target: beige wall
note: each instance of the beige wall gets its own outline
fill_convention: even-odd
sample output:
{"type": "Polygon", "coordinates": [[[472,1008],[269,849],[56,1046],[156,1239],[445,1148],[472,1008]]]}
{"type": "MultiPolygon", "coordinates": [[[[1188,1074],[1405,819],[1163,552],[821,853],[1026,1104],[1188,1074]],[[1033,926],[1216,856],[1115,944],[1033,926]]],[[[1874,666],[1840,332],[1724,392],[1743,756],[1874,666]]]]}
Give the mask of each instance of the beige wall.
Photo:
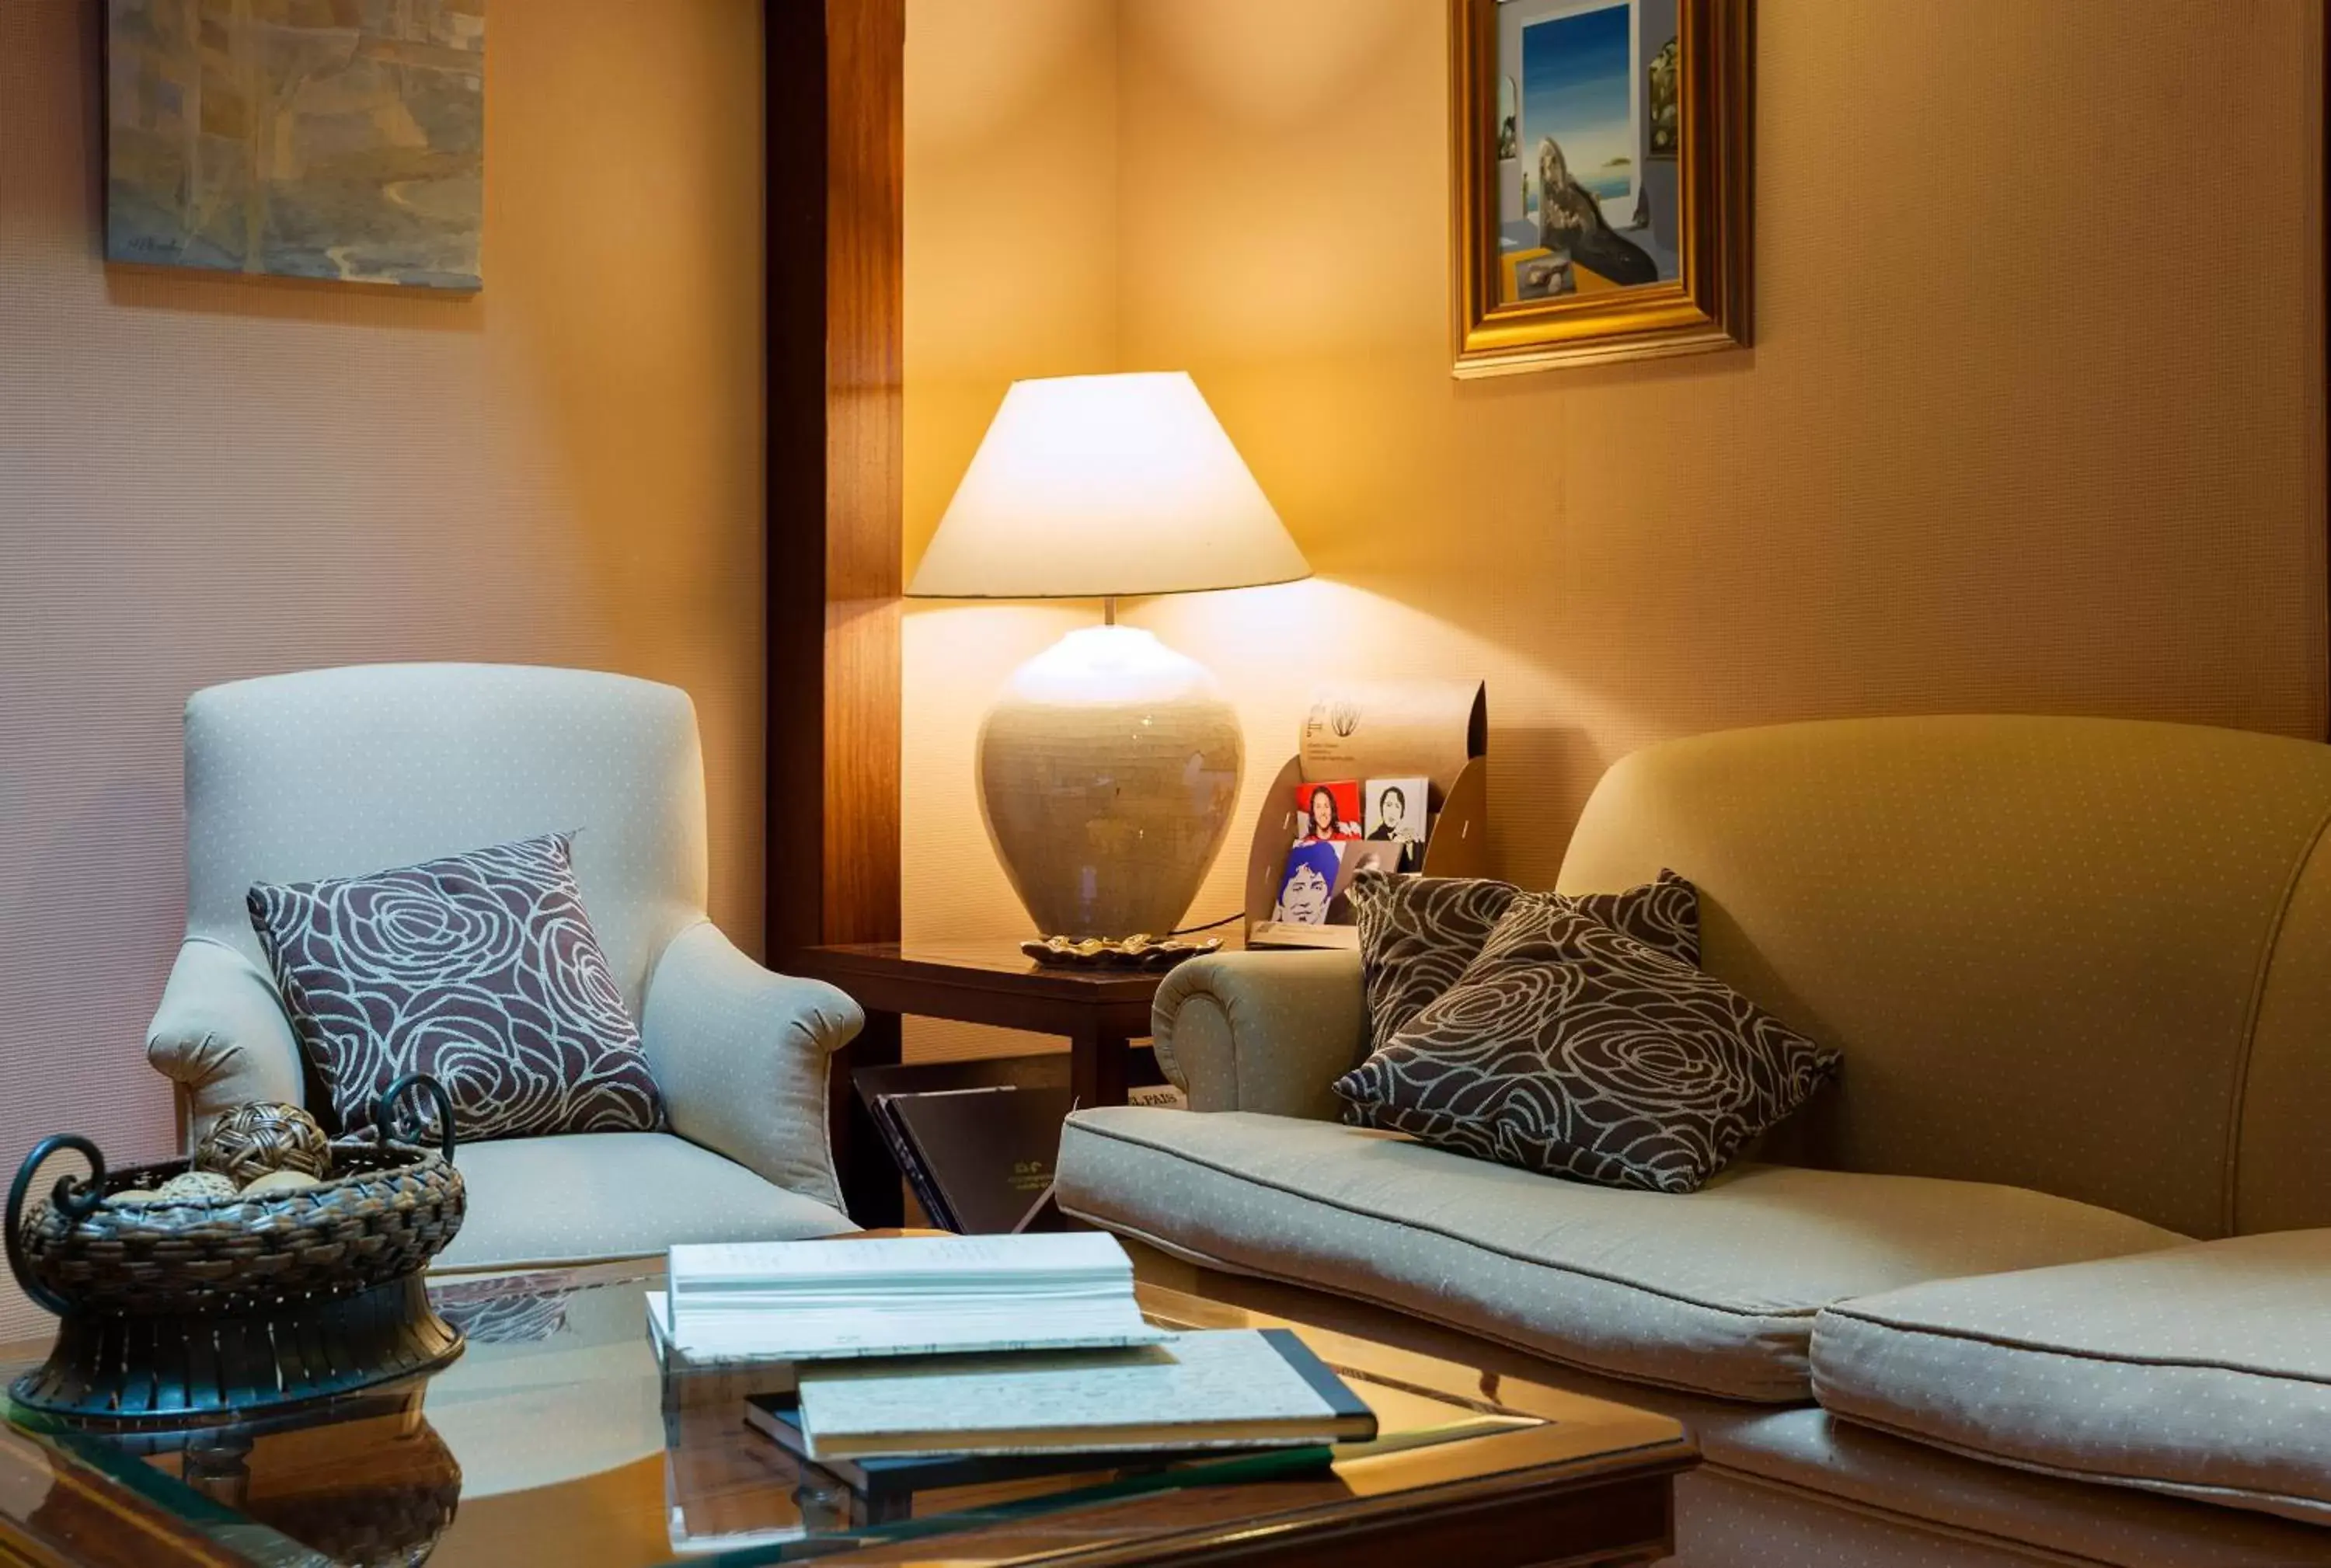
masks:
{"type": "MultiPolygon", "coordinates": [[[[176,274],[109,272],[100,260],[96,26],[102,6],[81,0],[0,0],[0,1163],[8,1173],[37,1135],[78,1129],[120,1158],[166,1155],[171,1137],[166,1085],[143,1064],[141,1040],[183,921],[178,712],[188,690],[219,679],[338,662],[414,658],[502,660],[605,667],[680,684],[697,701],[706,736],[713,833],[713,914],[747,946],[759,943],[761,772],[759,7],[751,0],[643,6],[628,0],[493,0],[489,41],[486,293],[469,303],[176,274]]],[[[33,1326],[29,1307],[0,1287],[0,1340],[33,1326]]]]}
{"type": "MultiPolygon", "coordinates": [[[[1118,94],[1116,0],[909,0],[906,59],[905,528],[909,562],[918,556],[1011,379],[1109,370],[1118,367],[1118,94]]],[[[971,782],[972,749],[980,716],[1011,669],[1095,613],[1088,604],[987,606],[909,602],[903,622],[902,922],[907,937],[1022,936],[1025,920],[986,841],[971,782]]],[[[907,1048],[916,1057],[987,1053],[1000,1043],[997,1031],[909,1020],[907,1048]]]]}
{"type": "MultiPolygon", "coordinates": [[[[1148,603],[1130,615],[1218,670],[1249,724],[1249,822],[1317,673],[1468,672],[1489,679],[1494,828],[1502,868],[1523,881],[1551,882],[1578,806],[1609,760],[1663,736],[1809,717],[1974,709],[2122,714],[2321,736],[2326,722],[2319,6],[2297,1],[2147,0],[2098,29],[2090,0],[1948,6],[1770,0],[1758,7],[1754,350],[1459,385],[1449,378],[1444,8],[1439,0],[1119,0],[1116,366],[1192,370],[1320,574],[1308,584],[1148,603]]],[[[964,608],[918,626],[982,660],[935,682],[936,650],[909,670],[908,717],[932,742],[911,755],[907,858],[986,854],[970,839],[969,717],[928,718],[1006,654],[984,610],[964,608]]],[[[909,492],[941,507],[969,447],[916,442],[909,426],[909,492]]],[[[1023,919],[999,881],[983,907],[966,870],[947,915],[1013,929],[1023,919]]],[[[916,250],[922,194],[909,173],[909,317],[930,307],[916,250]]],[[[1054,369],[1003,334],[990,350],[997,375],[1054,369]]],[[[1236,908],[1235,848],[1191,917],[1236,908]]],[[[909,928],[940,925],[909,880],[909,928]]],[[[910,27],[951,3],[918,0],[910,27]]],[[[925,368],[909,349],[909,407],[925,368]]]]}

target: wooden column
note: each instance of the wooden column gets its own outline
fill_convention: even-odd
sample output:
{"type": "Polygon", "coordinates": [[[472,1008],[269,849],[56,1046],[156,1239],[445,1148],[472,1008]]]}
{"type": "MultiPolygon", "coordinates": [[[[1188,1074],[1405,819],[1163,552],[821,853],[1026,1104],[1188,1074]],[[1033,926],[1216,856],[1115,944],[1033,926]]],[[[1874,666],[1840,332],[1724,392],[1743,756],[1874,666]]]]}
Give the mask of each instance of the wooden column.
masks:
{"type": "Polygon", "coordinates": [[[899,822],[904,0],[770,0],[765,7],[767,55],[768,302],[767,759],[766,901],[770,960],[818,942],[890,940],[899,935],[899,822]]]}
{"type": "MultiPolygon", "coordinates": [[[[903,0],[765,0],[767,220],[767,689],[766,950],[773,967],[785,968],[788,955],[821,943],[896,940],[900,932],[899,837],[903,266],[903,0]]],[[[898,1221],[898,1176],[850,1085],[853,1068],[899,1060],[899,1021],[880,1015],[835,1062],[828,1101],[835,1153],[854,1215],[869,1226],[898,1221]]]]}

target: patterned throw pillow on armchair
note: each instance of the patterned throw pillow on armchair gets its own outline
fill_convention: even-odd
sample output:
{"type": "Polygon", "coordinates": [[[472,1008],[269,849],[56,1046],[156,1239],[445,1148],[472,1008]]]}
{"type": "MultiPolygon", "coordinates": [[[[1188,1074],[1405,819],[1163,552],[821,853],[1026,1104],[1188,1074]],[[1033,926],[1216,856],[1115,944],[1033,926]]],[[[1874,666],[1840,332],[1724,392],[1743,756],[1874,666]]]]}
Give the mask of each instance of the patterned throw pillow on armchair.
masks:
{"type": "Polygon", "coordinates": [[[570,865],[570,834],[550,834],[356,878],[250,888],[250,918],[273,969],[305,1056],[327,1088],[342,1132],[368,1127],[376,1098],[403,1073],[427,1071],[446,1088],[464,1141],[555,1133],[654,1131],[664,1126],[664,1109],[634,1025],[585,911],[570,865]]]}

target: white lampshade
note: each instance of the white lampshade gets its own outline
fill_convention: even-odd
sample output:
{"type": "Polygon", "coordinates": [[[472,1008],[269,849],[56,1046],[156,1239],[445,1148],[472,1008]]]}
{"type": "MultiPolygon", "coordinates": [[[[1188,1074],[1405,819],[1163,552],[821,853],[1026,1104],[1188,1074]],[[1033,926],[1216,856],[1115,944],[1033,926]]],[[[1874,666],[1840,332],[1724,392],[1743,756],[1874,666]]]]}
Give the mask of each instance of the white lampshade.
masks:
{"type": "Polygon", "coordinates": [[[1185,372],[1060,377],[1022,381],[1012,385],[963,479],[908,591],[913,596],[966,598],[1108,598],[1241,587],[1306,578],[1311,569],[1193,381],[1185,372]]]}

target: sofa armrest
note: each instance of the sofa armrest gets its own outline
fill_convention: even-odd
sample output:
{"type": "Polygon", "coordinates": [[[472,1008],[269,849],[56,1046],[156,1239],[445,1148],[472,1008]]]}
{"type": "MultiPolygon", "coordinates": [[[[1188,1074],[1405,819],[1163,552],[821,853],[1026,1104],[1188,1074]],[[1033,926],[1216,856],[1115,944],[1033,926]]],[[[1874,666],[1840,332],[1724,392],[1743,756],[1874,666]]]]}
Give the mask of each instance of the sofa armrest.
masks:
{"type": "Polygon", "coordinates": [[[675,1133],[750,1169],[775,1184],[841,1210],[843,1203],[830,1145],[827,1107],[828,1058],[861,1031],[864,1014],[848,995],[823,983],[772,974],[735,947],[716,927],[701,922],[679,934],[664,950],[650,979],[643,1007],[642,1041],[675,1133]]]}
{"type": "Polygon", "coordinates": [[[1342,951],[1227,952],[1192,960],[1169,972],[1156,995],[1153,1026],[1156,1056],[1166,1075],[1187,1093],[1192,1111],[1251,1111],[1334,1120],[1341,1108],[1329,1086],[1363,1059],[1367,1050],[1365,1000],[1358,954],[1342,951]]]}
{"type": "Polygon", "coordinates": [[[147,1035],[147,1054],[151,1066],[179,1086],[182,1136],[187,1146],[224,1111],[248,1101],[264,1100],[300,1105],[305,1103],[300,1052],[273,982],[243,953],[214,939],[193,936],[183,942],[147,1035]]]}

